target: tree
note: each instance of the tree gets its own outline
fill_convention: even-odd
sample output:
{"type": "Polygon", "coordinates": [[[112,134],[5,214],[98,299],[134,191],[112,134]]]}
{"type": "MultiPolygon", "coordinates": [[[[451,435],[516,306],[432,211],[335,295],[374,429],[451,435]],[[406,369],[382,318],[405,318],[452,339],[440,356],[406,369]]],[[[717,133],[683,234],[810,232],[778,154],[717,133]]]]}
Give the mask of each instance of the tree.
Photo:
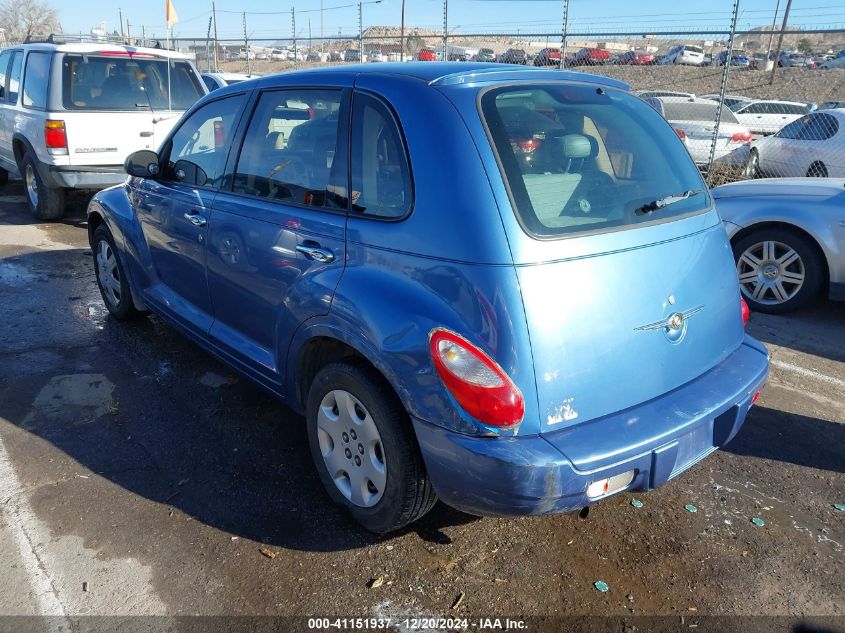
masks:
{"type": "Polygon", "coordinates": [[[48,3],[41,0],[5,0],[0,7],[0,27],[3,31],[6,41],[11,43],[22,42],[28,35],[48,35],[52,33],[61,33],[61,28],[57,10],[48,3]]]}
{"type": "Polygon", "coordinates": [[[798,51],[805,53],[810,53],[813,47],[810,39],[805,37],[800,39],[798,43],[798,51]]]}

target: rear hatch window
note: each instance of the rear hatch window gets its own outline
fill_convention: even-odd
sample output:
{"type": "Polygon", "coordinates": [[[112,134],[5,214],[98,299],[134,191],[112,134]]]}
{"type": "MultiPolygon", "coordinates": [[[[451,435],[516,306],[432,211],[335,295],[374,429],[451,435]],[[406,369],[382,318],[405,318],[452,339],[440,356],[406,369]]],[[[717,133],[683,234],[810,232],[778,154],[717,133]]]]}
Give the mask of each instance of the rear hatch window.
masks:
{"type": "Polygon", "coordinates": [[[204,94],[200,81],[190,64],[183,60],[169,60],[160,57],[131,54],[110,54],[87,55],[65,54],[63,66],[63,101],[65,109],[74,110],[116,111],[147,110],[186,110],[204,94]]]}
{"type": "MultiPolygon", "coordinates": [[[[664,102],[663,106],[665,118],[670,121],[696,121],[713,123],[716,119],[718,104],[699,103],[689,102],[676,103],[672,102],[664,102]]],[[[721,116],[722,123],[739,123],[730,108],[723,108],[721,116]]]]}
{"type": "Polygon", "coordinates": [[[701,176],[675,132],[655,110],[641,100],[623,91],[570,84],[508,86],[491,89],[481,95],[481,110],[519,221],[528,233],[541,238],[565,237],[580,233],[618,230],[644,223],[662,221],[704,211],[710,206],[710,199],[701,176]],[[670,196],[674,199],[655,213],[642,213],[643,208],[670,196]]]}

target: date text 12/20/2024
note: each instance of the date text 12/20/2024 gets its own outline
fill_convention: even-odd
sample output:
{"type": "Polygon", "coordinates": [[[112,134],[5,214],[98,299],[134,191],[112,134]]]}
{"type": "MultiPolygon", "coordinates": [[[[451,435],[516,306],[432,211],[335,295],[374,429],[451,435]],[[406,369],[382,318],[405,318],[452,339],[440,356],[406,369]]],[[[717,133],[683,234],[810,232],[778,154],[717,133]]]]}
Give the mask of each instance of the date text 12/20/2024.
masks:
{"type": "Polygon", "coordinates": [[[345,630],[387,630],[393,628],[401,630],[437,631],[492,630],[525,630],[528,626],[524,620],[507,618],[481,618],[477,620],[471,620],[464,618],[405,617],[407,618],[308,618],[308,629],[316,631],[345,630]]]}

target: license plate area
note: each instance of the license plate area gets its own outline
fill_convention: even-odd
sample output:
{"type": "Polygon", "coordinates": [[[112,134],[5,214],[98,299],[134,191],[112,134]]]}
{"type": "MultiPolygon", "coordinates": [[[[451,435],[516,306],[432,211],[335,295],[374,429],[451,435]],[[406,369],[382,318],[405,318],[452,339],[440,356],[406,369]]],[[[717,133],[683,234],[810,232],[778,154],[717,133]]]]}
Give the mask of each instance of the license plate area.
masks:
{"type": "Polygon", "coordinates": [[[675,465],[669,477],[671,479],[685,471],[717,449],[713,442],[713,420],[710,419],[700,424],[690,432],[679,438],[675,465]]]}

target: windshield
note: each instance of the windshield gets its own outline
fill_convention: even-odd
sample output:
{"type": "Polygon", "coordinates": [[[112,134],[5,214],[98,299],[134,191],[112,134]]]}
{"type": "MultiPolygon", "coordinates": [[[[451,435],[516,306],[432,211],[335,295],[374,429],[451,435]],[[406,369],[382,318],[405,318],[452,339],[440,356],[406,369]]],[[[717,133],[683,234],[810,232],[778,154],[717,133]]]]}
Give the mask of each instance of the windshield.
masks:
{"type": "Polygon", "coordinates": [[[658,214],[636,214],[638,209],[659,199],[705,188],[701,176],[677,135],[652,107],[625,92],[588,86],[558,85],[516,86],[492,89],[482,95],[481,108],[520,222],[530,234],[545,237],[567,236],[577,232],[602,231],[702,211],[710,205],[709,195],[691,196],[666,207],[658,214]]]}
{"type": "Polygon", "coordinates": [[[164,110],[186,110],[204,94],[200,81],[190,64],[182,60],[170,60],[169,71],[167,59],[123,56],[68,55],[63,60],[63,99],[65,108],[76,110],[136,110],[141,109],[164,110]]]}

